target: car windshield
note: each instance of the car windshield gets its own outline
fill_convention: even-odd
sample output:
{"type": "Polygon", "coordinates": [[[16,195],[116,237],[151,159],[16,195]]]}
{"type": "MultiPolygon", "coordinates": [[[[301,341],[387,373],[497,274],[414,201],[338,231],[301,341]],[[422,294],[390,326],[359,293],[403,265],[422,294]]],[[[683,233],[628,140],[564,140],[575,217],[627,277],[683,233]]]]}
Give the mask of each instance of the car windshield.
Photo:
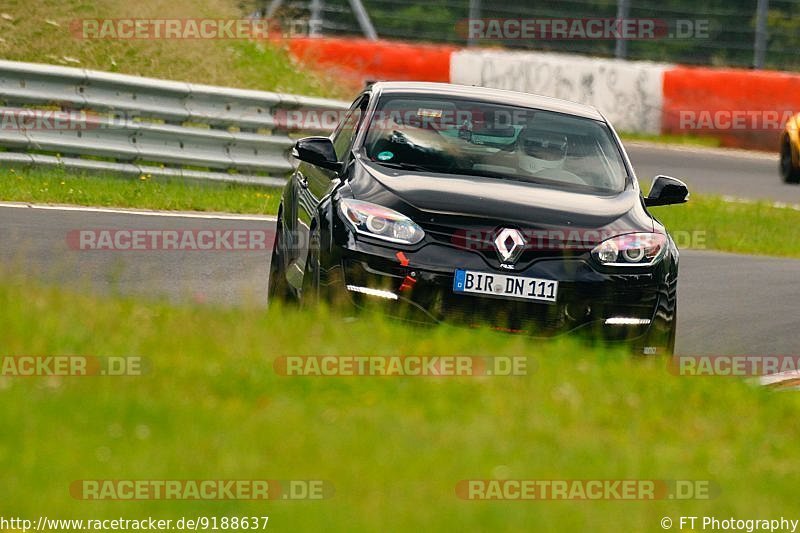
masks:
{"type": "Polygon", "coordinates": [[[561,188],[584,190],[588,192],[615,193],[623,190],[627,174],[620,153],[607,125],[600,121],[536,109],[494,104],[489,102],[458,98],[391,95],[383,98],[370,121],[364,147],[366,157],[377,164],[412,171],[424,171],[448,174],[473,175],[530,182],[561,188]]]}

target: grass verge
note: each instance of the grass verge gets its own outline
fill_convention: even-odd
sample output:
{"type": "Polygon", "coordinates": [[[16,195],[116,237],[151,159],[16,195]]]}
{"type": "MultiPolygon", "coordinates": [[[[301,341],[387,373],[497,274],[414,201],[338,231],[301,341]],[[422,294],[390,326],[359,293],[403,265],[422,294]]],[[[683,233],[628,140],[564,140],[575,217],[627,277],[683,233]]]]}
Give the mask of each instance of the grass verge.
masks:
{"type": "Polygon", "coordinates": [[[749,203],[728,201],[719,197],[693,195],[687,204],[652,208],[652,212],[670,231],[680,248],[706,249],[738,253],[799,258],[800,254],[798,243],[800,239],[800,211],[791,207],[776,207],[773,202],[761,201],[749,203]]]}
{"type": "Polygon", "coordinates": [[[712,136],[683,135],[667,134],[652,134],[628,132],[624,132],[619,134],[623,141],[643,141],[669,145],[695,146],[709,148],[717,148],[722,146],[720,139],[712,136]]]}
{"type": "MultiPolygon", "coordinates": [[[[277,189],[227,184],[209,184],[145,179],[115,178],[75,174],[59,169],[12,170],[4,169],[0,171],[0,200],[39,203],[60,203],[93,206],[105,206],[167,210],[182,210],[261,214],[276,214],[281,192],[277,189]]],[[[680,247],[787,257],[800,257],[800,249],[797,245],[800,222],[800,211],[789,207],[777,207],[770,202],[739,203],[726,201],[718,197],[693,195],[688,204],[653,208],[652,213],[666,225],[680,247]]]]}
{"type": "Polygon", "coordinates": [[[62,169],[46,169],[24,170],[0,169],[0,175],[4,176],[0,181],[0,200],[38,203],[72,204],[90,206],[137,208],[160,210],[204,211],[258,214],[276,214],[280,200],[280,189],[246,185],[153,179],[143,176],[138,178],[124,177],[111,177],[73,173],[62,169]]]}
{"type": "Polygon", "coordinates": [[[532,343],[525,337],[447,327],[417,329],[374,316],[347,323],[324,312],[180,307],[125,298],[99,298],[46,287],[6,274],[0,286],[0,354],[144,356],[150,370],[143,376],[0,378],[0,496],[6,515],[59,518],[179,518],[185,516],[270,516],[269,528],[281,531],[536,530],[659,531],[661,516],[778,517],[795,503],[800,464],[792,460],[799,432],[790,421],[800,407],[800,396],[756,388],[736,378],[681,378],[666,371],[665,361],[636,359],[614,352],[590,350],[572,342],[532,343]],[[335,497],[320,501],[80,501],[70,497],[70,483],[84,479],[325,479],[335,486],[335,497]],[[480,502],[457,499],[454,486],[463,479],[632,479],[709,480],[719,490],[712,499],[641,501],[574,501],[480,502]],[[508,377],[413,378],[409,377],[288,377],[276,375],[272,365],[277,357],[291,355],[415,355],[527,356],[528,375],[508,377]]]}
{"type": "Polygon", "coordinates": [[[99,0],[92,2],[69,0],[54,3],[47,0],[5,0],[1,9],[3,15],[0,19],[0,57],[9,60],[46,63],[197,83],[320,96],[347,97],[353,96],[359,87],[347,88],[325,75],[311,72],[297,64],[284,49],[267,41],[255,42],[243,39],[112,38],[117,32],[110,33],[108,38],[85,38],[81,28],[84,20],[131,19],[163,20],[176,19],[234,20],[243,18],[262,6],[254,1],[237,3],[224,0],[139,0],[133,4],[124,0],[99,0]]]}

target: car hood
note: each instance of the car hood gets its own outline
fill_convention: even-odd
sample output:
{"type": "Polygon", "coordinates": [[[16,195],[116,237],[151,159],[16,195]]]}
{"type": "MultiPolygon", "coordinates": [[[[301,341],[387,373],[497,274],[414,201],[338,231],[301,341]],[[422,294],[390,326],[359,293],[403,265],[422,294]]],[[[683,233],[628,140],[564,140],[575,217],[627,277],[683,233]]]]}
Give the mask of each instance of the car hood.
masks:
{"type": "Polygon", "coordinates": [[[453,217],[496,221],[530,227],[616,228],[616,233],[636,231],[652,231],[653,222],[642,207],[638,189],[629,188],[619,194],[609,195],[590,194],[561,190],[529,183],[495,178],[412,172],[397,170],[359,160],[350,186],[356,198],[381,204],[413,217],[424,217],[426,222],[434,222],[453,217]]]}

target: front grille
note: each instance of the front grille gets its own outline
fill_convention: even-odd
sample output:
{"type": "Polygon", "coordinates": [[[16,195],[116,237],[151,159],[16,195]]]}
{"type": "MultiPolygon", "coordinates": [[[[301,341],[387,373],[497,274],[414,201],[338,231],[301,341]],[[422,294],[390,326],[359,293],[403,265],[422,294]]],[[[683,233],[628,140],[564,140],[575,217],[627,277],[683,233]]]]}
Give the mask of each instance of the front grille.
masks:
{"type": "MultiPolygon", "coordinates": [[[[462,226],[447,224],[436,224],[429,222],[421,225],[428,236],[439,243],[480,254],[492,267],[499,268],[500,261],[494,241],[494,236],[499,229],[505,227],[514,227],[497,223],[478,226],[474,225],[466,225],[462,226]]],[[[556,238],[548,238],[551,234],[545,229],[517,228],[523,233],[526,243],[522,253],[515,262],[518,267],[524,267],[537,260],[541,259],[578,257],[587,253],[592,248],[593,244],[579,243],[572,243],[556,238]]]]}

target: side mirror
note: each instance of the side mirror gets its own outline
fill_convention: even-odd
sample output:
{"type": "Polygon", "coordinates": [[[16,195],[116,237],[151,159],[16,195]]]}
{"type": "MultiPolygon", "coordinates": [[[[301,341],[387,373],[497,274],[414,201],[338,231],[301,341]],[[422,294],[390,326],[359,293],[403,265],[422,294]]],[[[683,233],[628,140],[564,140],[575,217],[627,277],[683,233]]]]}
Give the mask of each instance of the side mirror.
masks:
{"type": "Polygon", "coordinates": [[[300,160],[311,164],[320,167],[338,172],[341,170],[341,164],[337,159],[333,143],[328,137],[307,137],[297,141],[292,151],[292,156],[300,160]]]}
{"type": "Polygon", "coordinates": [[[689,192],[686,184],[679,180],[668,176],[660,175],[654,179],[648,196],[644,200],[646,206],[661,206],[688,202],[689,192]]]}

